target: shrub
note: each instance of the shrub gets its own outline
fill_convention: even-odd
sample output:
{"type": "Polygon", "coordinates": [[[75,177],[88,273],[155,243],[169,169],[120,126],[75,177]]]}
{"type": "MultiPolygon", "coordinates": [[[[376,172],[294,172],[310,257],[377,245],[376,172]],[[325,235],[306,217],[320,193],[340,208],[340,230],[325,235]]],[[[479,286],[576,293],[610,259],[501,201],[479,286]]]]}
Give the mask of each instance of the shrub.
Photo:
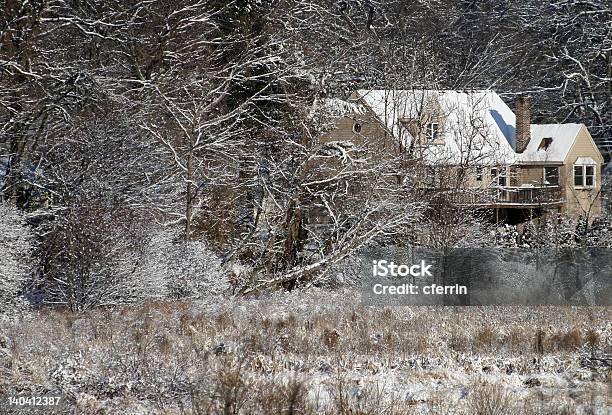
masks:
{"type": "Polygon", "coordinates": [[[188,299],[203,300],[212,298],[221,294],[229,289],[229,281],[222,269],[220,259],[211,251],[206,243],[198,240],[186,242],[169,230],[159,230],[153,236],[145,249],[144,264],[140,272],[140,279],[147,282],[150,289],[143,295],[154,298],[165,297],[176,299],[188,299]]]}
{"type": "Polygon", "coordinates": [[[513,413],[512,409],[513,405],[510,395],[506,392],[503,389],[500,385],[488,383],[489,382],[479,381],[473,387],[467,403],[470,415],[509,415],[513,413]]]}
{"type": "Polygon", "coordinates": [[[142,230],[130,210],[120,205],[93,201],[69,208],[54,220],[41,226],[38,231],[42,234],[43,269],[44,275],[42,287],[45,303],[57,306],[65,306],[74,312],[93,308],[100,305],[123,304],[133,302],[133,293],[128,287],[141,285],[134,281],[136,267],[141,252],[142,230]]]}
{"type": "Polygon", "coordinates": [[[490,351],[493,347],[497,339],[496,333],[490,327],[486,326],[477,331],[474,339],[476,347],[483,350],[490,351]]]}
{"type": "Polygon", "coordinates": [[[580,330],[575,328],[566,333],[563,337],[562,343],[562,347],[566,350],[573,350],[577,349],[581,347],[583,342],[580,330]]]}

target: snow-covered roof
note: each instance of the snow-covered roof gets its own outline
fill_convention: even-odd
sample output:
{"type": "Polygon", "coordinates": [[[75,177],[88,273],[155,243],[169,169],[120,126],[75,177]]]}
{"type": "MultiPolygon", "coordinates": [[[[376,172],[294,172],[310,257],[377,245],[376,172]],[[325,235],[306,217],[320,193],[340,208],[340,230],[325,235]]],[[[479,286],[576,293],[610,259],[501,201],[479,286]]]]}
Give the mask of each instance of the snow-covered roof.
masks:
{"type": "Polygon", "coordinates": [[[343,116],[349,114],[358,114],[363,113],[367,110],[361,103],[354,100],[345,100],[337,98],[324,98],[317,102],[317,104],[320,108],[324,108],[326,112],[330,115],[335,116],[343,116]]]}
{"type": "Polygon", "coordinates": [[[532,124],[530,129],[531,133],[531,138],[526,149],[522,154],[518,155],[518,161],[523,162],[552,162],[563,163],[583,124],[541,124],[540,125],[532,124]],[[547,148],[542,141],[546,138],[553,138],[547,148]]]}
{"type": "Polygon", "coordinates": [[[475,165],[511,164],[525,162],[542,162],[563,163],[583,124],[531,124],[531,140],[523,153],[519,154],[515,152],[515,132],[516,118],[514,113],[495,91],[486,90],[359,90],[354,97],[374,112],[384,126],[404,145],[409,146],[414,142],[414,138],[401,120],[420,120],[427,114],[436,114],[447,120],[440,133],[443,139],[441,145],[427,145],[423,150],[424,159],[431,163],[459,164],[468,162],[475,165]],[[544,138],[553,138],[547,146],[541,145],[544,138]]]}
{"type": "Polygon", "coordinates": [[[359,90],[356,96],[371,109],[381,121],[404,145],[409,146],[414,142],[414,138],[403,124],[401,120],[417,120],[428,114],[435,114],[446,121],[440,132],[444,144],[427,146],[423,150],[423,156],[429,163],[464,164],[510,164],[515,161],[514,144],[515,115],[511,110],[494,91],[486,90],[463,91],[445,90],[359,90]]]}

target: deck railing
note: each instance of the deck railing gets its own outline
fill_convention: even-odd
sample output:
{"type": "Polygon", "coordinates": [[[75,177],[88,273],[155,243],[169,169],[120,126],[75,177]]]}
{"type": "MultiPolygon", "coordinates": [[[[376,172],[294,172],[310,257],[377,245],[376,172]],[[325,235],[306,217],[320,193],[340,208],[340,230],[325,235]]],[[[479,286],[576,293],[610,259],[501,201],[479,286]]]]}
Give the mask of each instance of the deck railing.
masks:
{"type": "Polygon", "coordinates": [[[424,189],[427,198],[434,200],[438,198],[450,203],[458,205],[475,206],[485,206],[494,207],[498,205],[536,206],[543,205],[559,204],[563,201],[562,196],[561,188],[557,186],[548,186],[544,187],[497,187],[480,189],[474,188],[457,189],[441,188],[430,188],[424,189]]]}
{"type": "Polygon", "coordinates": [[[548,204],[560,202],[562,201],[562,193],[560,187],[556,186],[548,186],[544,187],[531,187],[497,188],[491,189],[494,202],[502,204],[548,204]]]}

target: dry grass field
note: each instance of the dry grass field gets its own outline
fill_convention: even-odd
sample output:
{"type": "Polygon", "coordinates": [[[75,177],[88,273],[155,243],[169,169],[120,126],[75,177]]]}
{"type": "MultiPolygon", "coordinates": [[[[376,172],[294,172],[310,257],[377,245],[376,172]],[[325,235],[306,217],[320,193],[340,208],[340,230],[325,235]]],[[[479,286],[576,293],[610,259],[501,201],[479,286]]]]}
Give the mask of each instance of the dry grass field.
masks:
{"type": "Polygon", "coordinates": [[[612,321],[610,308],[445,307],[379,308],[361,306],[358,292],[313,290],[254,299],[230,299],[214,306],[183,302],[151,302],[142,306],[99,310],[79,315],[61,311],[38,312],[0,324],[0,393],[61,393],[68,404],[57,413],[100,414],[331,414],[371,415],[428,414],[610,414],[612,409],[611,388],[612,321]]]}

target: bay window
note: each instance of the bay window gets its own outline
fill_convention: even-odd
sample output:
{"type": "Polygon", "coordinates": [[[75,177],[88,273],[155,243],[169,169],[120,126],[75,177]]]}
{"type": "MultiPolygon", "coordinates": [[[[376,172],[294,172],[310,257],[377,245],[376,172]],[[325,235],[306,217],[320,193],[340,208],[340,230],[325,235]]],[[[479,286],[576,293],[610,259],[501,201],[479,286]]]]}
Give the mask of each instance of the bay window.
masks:
{"type": "Polygon", "coordinates": [[[595,165],[574,165],[574,187],[594,187],[595,183],[595,165]]]}

